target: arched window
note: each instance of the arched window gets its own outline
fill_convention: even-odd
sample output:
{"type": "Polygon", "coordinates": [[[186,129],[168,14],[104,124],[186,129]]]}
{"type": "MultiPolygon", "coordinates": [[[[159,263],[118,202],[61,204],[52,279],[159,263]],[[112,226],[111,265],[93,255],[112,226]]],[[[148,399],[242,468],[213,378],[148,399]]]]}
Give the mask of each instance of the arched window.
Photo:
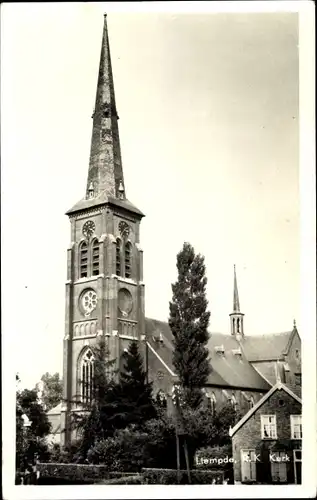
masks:
{"type": "Polygon", "coordinates": [[[99,275],[99,243],[97,239],[94,239],[92,243],[92,275],[99,275]]]}
{"type": "Polygon", "coordinates": [[[211,409],[213,413],[215,413],[216,407],[216,398],[214,392],[212,392],[210,400],[211,402],[211,409]]]}
{"type": "Polygon", "coordinates": [[[212,394],[207,394],[208,402],[208,406],[212,414],[216,413],[215,412],[216,406],[216,398],[214,392],[210,393],[212,394]]]}
{"type": "Polygon", "coordinates": [[[125,276],[126,278],[130,278],[131,276],[131,245],[128,241],[125,245],[125,276]]]}
{"type": "Polygon", "coordinates": [[[121,276],[121,242],[119,238],[116,241],[116,274],[117,276],[121,276]]]}
{"type": "Polygon", "coordinates": [[[79,256],[79,260],[80,260],[79,264],[80,278],[85,277],[87,277],[88,265],[88,247],[86,242],[85,241],[80,245],[79,256]]]}
{"type": "Polygon", "coordinates": [[[240,333],[240,318],[237,318],[237,333],[240,333]]]}
{"type": "Polygon", "coordinates": [[[167,399],[165,393],[161,390],[159,390],[156,396],[157,404],[162,407],[165,408],[167,407],[167,399]]]}
{"type": "Polygon", "coordinates": [[[230,400],[230,401],[234,410],[236,411],[237,409],[237,402],[235,397],[233,393],[230,400]]]}
{"type": "Polygon", "coordinates": [[[82,358],[81,363],[81,371],[80,369],[81,377],[81,381],[82,391],[81,389],[82,401],[83,403],[88,404],[91,402],[93,394],[93,387],[94,365],[94,357],[92,351],[89,349],[87,349],[82,358]]]}

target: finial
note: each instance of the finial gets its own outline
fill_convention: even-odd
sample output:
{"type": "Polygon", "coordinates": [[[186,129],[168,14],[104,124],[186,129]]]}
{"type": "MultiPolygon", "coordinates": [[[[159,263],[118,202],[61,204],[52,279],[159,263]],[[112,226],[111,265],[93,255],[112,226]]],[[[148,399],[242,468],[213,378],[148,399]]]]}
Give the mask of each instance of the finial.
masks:
{"type": "Polygon", "coordinates": [[[107,13],[104,13],[104,17],[106,18],[107,17],[107,13]]]}
{"type": "Polygon", "coordinates": [[[296,319],[294,319],[293,322],[293,327],[296,328],[296,319]]]}

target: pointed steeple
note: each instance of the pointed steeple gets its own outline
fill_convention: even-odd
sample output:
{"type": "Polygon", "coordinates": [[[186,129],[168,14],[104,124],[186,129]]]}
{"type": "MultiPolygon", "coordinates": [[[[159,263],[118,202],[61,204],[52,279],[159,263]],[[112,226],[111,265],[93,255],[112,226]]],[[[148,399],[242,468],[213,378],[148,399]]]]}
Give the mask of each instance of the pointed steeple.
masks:
{"type": "Polygon", "coordinates": [[[244,335],[244,327],[243,322],[244,318],[244,314],[240,312],[240,307],[238,289],[236,271],[236,267],[234,264],[234,279],[233,302],[233,311],[230,315],[231,330],[231,334],[235,336],[239,341],[244,335]]]}
{"type": "Polygon", "coordinates": [[[91,197],[93,192],[94,197],[98,197],[102,192],[108,197],[125,199],[125,193],[118,125],[118,116],[116,106],[108,33],[107,22],[107,17],[105,13],[104,18],[103,36],[102,41],[95,107],[93,114],[93,125],[89,167],[87,183],[86,198],[91,197]]]}
{"type": "Polygon", "coordinates": [[[127,199],[126,195],[121,156],[118,123],[118,116],[116,104],[108,35],[107,17],[105,13],[102,42],[94,113],[92,114],[93,124],[91,143],[90,157],[86,190],[84,197],[65,213],[70,216],[74,214],[93,207],[107,204],[119,207],[134,214],[137,218],[141,218],[145,215],[127,199]]]}
{"type": "Polygon", "coordinates": [[[240,312],[239,296],[238,291],[237,281],[236,272],[236,267],[234,264],[234,286],[233,305],[233,312],[240,312]]]}

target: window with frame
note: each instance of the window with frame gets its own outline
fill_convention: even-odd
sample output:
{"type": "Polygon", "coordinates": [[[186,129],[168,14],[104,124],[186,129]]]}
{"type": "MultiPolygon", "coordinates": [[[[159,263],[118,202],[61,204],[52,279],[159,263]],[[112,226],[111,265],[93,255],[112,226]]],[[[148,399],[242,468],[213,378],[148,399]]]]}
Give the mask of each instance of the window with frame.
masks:
{"type": "Polygon", "coordinates": [[[118,238],[116,241],[116,274],[117,276],[121,276],[121,240],[118,238]]]}
{"type": "Polygon", "coordinates": [[[81,243],[79,251],[79,261],[80,278],[85,277],[87,277],[88,273],[88,246],[86,242],[85,241],[81,243]]]}
{"type": "Polygon", "coordinates": [[[291,431],[291,438],[294,439],[302,439],[302,416],[300,415],[290,415],[291,431]]]}
{"type": "Polygon", "coordinates": [[[88,404],[92,401],[93,393],[93,388],[94,366],[94,357],[91,349],[87,349],[82,358],[81,363],[81,380],[82,392],[81,390],[82,401],[84,404],[88,404]]]}
{"type": "Polygon", "coordinates": [[[99,247],[99,243],[97,239],[94,239],[92,243],[92,275],[97,276],[95,275],[99,275],[99,260],[100,256],[99,247]]]}
{"type": "Polygon", "coordinates": [[[254,404],[254,399],[252,395],[249,400],[249,407],[250,409],[254,406],[255,402],[254,404]]]}
{"type": "Polygon", "coordinates": [[[287,482],[287,467],[286,462],[288,461],[287,457],[287,453],[283,451],[280,451],[272,453],[273,459],[271,459],[271,473],[272,481],[280,483],[281,482],[287,482]]]}
{"type": "Polygon", "coordinates": [[[207,403],[209,410],[210,408],[211,414],[214,414],[216,405],[216,398],[214,392],[210,393],[212,394],[206,394],[207,398],[207,403]]]}
{"type": "Polygon", "coordinates": [[[302,385],[302,378],[301,373],[295,373],[295,385],[300,386],[302,385]]]}
{"type": "Polygon", "coordinates": [[[276,424],[276,416],[274,415],[261,415],[261,433],[262,439],[276,439],[277,437],[276,424]]]}
{"type": "Polygon", "coordinates": [[[131,276],[131,246],[130,242],[127,242],[125,245],[125,276],[126,278],[130,278],[131,276]]]}

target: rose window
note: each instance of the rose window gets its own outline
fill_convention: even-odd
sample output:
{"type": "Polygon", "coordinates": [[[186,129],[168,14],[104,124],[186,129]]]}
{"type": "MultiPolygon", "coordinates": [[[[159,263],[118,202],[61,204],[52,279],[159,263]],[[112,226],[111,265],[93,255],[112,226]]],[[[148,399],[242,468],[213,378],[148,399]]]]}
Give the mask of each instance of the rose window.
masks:
{"type": "Polygon", "coordinates": [[[90,315],[92,311],[96,308],[97,302],[97,296],[96,292],[92,290],[89,290],[83,294],[82,299],[82,305],[84,312],[86,316],[90,315]]]}

